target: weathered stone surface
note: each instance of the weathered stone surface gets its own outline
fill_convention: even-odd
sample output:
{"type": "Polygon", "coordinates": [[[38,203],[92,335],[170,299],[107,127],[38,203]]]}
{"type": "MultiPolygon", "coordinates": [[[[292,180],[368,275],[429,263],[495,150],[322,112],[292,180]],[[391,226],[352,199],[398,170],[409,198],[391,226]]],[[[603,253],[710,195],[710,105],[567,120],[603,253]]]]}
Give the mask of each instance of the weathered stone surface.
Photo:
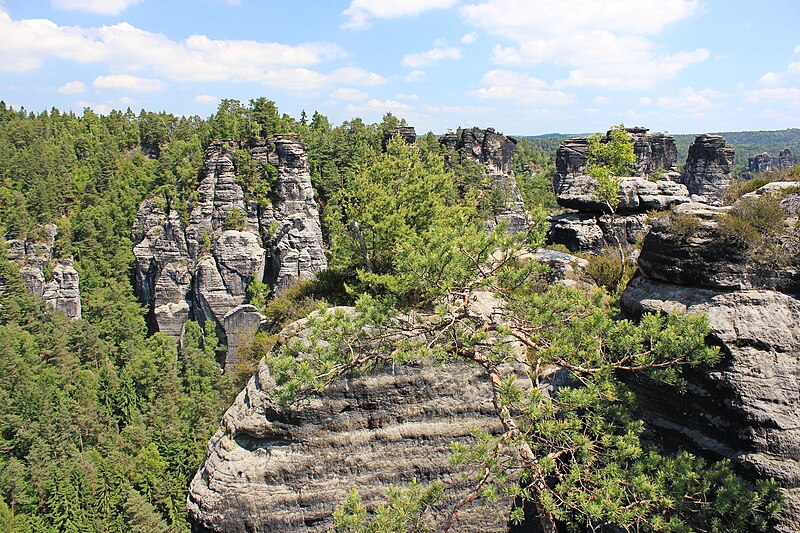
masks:
{"type": "MultiPolygon", "coordinates": [[[[634,144],[634,151],[636,158],[634,174],[639,177],[645,177],[672,170],[676,168],[677,158],[677,150],[674,139],[670,136],[659,132],[651,133],[645,128],[628,128],[627,131],[634,144]]],[[[561,181],[584,175],[588,159],[589,146],[587,137],[569,138],[558,147],[556,154],[556,171],[557,175],[554,183],[556,194],[561,194],[563,187],[561,181]]],[[[609,137],[608,132],[601,142],[605,141],[609,137]]]]}
{"type": "Polygon", "coordinates": [[[713,340],[723,348],[723,362],[712,369],[690,371],[687,376],[689,384],[685,394],[645,381],[634,383],[645,408],[646,420],[667,442],[685,447],[688,442],[695,449],[722,458],[728,458],[750,475],[775,478],[784,489],[786,504],[778,530],[787,532],[800,530],[800,423],[796,410],[800,397],[800,304],[796,297],[772,290],[722,290],[678,285],[655,280],[642,276],[631,282],[622,297],[622,307],[634,317],[644,312],[676,312],[705,313],[712,329],[713,340]]]}
{"type": "Polygon", "coordinates": [[[468,130],[459,129],[459,133],[449,132],[442,136],[440,142],[450,153],[449,157],[465,158],[486,165],[490,171],[506,174],[510,173],[512,168],[513,156],[516,151],[516,140],[498,133],[492,128],[482,129],[475,127],[468,130]]]}
{"type": "MultiPolygon", "coordinates": [[[[621,180],[617,195],[619,202],[616,208],[618,213],[622,214],[639,213],[654,210],[666,210],[676,205],[690,201],[690,196],[686,187],[667,179],[662,179],[655,182],[639,177],[626,177],[621,180]]],[[[596,187],[596,180],[586,175],[570,175],[559,181],[559,188],[557,192],[557,202],[563,207],[585,212],[604,213],[608,212],[608,205],[594,194],[596,187]]]]}
{"type": "Polygon", "coordinates": [[[54,250],[57,228],[53,223],[38,228],[39,238],[26,240],[13,239],[6,242],[8,246],[7,258],[20,263],[20,277],[30,292],[43,300],[47,305],[60,311],[72,319],[81,319],[81,303],[79,287],[79,275],[73,264],[72,258],[56,259],[54,250]],[[45,271],[52,266],[52,277],[50,281],[46,280],[45,271]]]}
{"type": "Polygon", "coordinates": [[[149,322],[154,330],[162,331],[180,341],[187,319],[214,320],[224,340],[237,334],[225,327],[225,316],[233,309],[247,302],[247,287],[253,280],[270,282],[280,290],[297,278],[311,276],[326,267],[319,217],[312,189],[305,146],[291,138],[276,138],[272,144],[257,140],[240,147],[230,140],[213,141],[206,150],[206,166],[186,226],[177,211],[161,201],[147,199],[140,207],[132,233],[136,261],[136,289],[141,299],[150,306],[149,322]],[[268,163],[277,169],[276,185],[266,205],[260,205],[255,198],[248,198],[239,183],[233,161],[236,150],[247,150],[254,161],[264,166],[268,163]],[[228,222],[235,217],[245,222],[233,225],[228,222]]]}
{"type": "Polygon", "coordinates": [[[509,232],[514,235],[526,232],[530,224],[530,214],[525,208],[522,196],[512,172],[513,157],[516,150],[516,140],[498,133],[493,128],[481,129],[476,127],[469,130],[461,130],[447,133],[440,138],[440,143],[447,151],[447,162],[460,161],[472,161],[485,166],[492,189],[499,192],[505,200],[502,207],[494,211],[492,220],[487,220],[487,225],[490,230],[503,221],[507,222],[509,232]]]}
{"type": "Polygon", "coordinates": [[[265,321],[265,316],[261,314],[255,306],[248,304],[243,304],[232,309],[225,314],[223,321],[223,326],[228,334],[228,339],[225,366],[226,371],[231,370],[240,359],[241,350],[251,344],[255,335],[261,326],[265,321]]]}
{"type": "Polygon", "coordinates": [[[646,214],[637,214],[625,216],[617,216],[613,218],[609,215],[600,216],[589,213],[568,213],[547,218],[550,226],[546,240],[550,244],[563,244],[573,253],[581,252],[600,253],[605,246],[617,246],[617,238],[623,246],[637,243],[642,239],[649,229],[646,214]]]}
{"type": "Polygon", "coordinates": [[[275,230],[268,244],[272,255],[268,273],[268,282],[279,291],[289,285],[294,279],[309,278],[327,267],[319,215],[310,178],[309,165],[304,145],[287,140],[278,140],[275,145],[279,178],[272,202],[272,209],[266,208],[262,218],[262,227],[275,230]]]}
{"type": "Polygon", "coordinates": [[[714,222],[702,223],[692,235],[684,238],[675,235],[667,228],[653,227],[645,238],[638,262],[639,271],[649,278],[681,285],[697,286],[725,290],[771,289],[791,293],[800,292],[800,274],[796,268],[777,269],[770,265],[757,265],[748,260],[744,248],[728,243],[722,242],[714,222]]]}
{"type": "Polygon", "coordinates": [[[529,255],[522,256],[525,258],[529,258],[549,266],[550,270],[547,274],[547,281],[552,284],[560,284],[568,287],[587,288],[595,286],[590,277],[586,274],[587,260],[573,255],[548,249],[541,248],[534,251],[529,255]]]}
{"type": "Polygon", "coordinates": [[[76,269],[74,268],[72,259],[59,260],[53,270],[53,276],[52,280],[44,285],[42,296],[44,302],[61,311],[70,318],[81,319],[81,302],[79,288],[79,275],[76,269]]]}
{"type": "Polygon", "coordinates": [[[727,209],[683,203],[679,208],[685,215],[700,214],[699,226],[689,235],[679,236],[671,233],[669,226],[656,225],[646,237],[639,260],[639,276],[630,282],[621,298],[621,307],[630,317],[638,317],[644,312],[706,313],[712,332],[710,342],[721,347],[722,361],[716,367],[688,370],[686,393],[641,379],[632,383],[642,401],[646,421],[665,443],[732,460],[746,475],[777,478],[788,500],[778,530],[786,532],[800,530],[800,421],[796,410],[800,395],[800,310],[800,277],[796,263],[780,267],[776,264],[754,263],[741,248],[721,241],[714,217],[727,209]]]}
{"type": "Polygon", "coordinates": [[[764,172],[789,168],[795,167],[795,157],[791,150],[787,148],[779,152],[777,157],[770,156],[767,152],[748,158],[748,172],[753,173],[764,172]]]}
{"type": "Polygon", "coordinates": [[[574,177],[584,175],[588,159],[589,147],[588,138],[584,137],[570,138],[563,142],[556,151],[556,170],[557,176],[554,184],[556,194],[562,193],[562,181],[569,177],[574,177]]]}
{"type": "Polygon", "coordinates": [[[719,135],[704,134],[698,136],[690,146],[685,166],[679,181],[686,185],[691,195],[699,197],[702,201],[712,204],[720,204],[725,190],[730,186],[734,161],[734,148],[725,145],[725,139],[719,135]]]}
{"type": "MultiPolygon", "coordinates": [[[[296,531],[330,531],[333,511],[355,484],[369,506],[383,500],[389,483],[406,484],[415,478],[419,480],[442,479],[453,485],[446,499],[450,504],[470,489],[450,462],[450,443],[469,441],[474,427],[497,433],[501,428],[491,401],[489,384],[478,368],[462,364],[428,365],[392,365],[359,377],[342,379],[294,411],[287,411],[269,396],[275,385],[264,360],[224,417],[220,429],[210,441],[206,460],[189,486],[188,509],[194,532],[296,531]]],[[[459,514],[455,531],[476,532],[506,531],[511,500],[505,498],[489,509],[479,505],[470,505],[459,514]]],[[[502,313],[502,303],[488,293],[473,301],[472,312],[488,318],[502,313]]],[[[285,329],[281,343],[308,337],[304,319],[285,329]]]]}

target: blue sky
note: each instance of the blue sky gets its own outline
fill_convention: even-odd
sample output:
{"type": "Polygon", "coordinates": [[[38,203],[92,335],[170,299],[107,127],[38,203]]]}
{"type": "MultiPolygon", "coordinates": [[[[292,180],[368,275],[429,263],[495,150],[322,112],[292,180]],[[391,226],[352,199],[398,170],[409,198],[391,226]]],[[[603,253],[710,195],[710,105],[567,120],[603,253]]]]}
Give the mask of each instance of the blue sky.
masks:
{"type": "Polygon", "coordinates": [[[79,112],[86,106],[102,113],[127,107],[207,117],[214,112],[220,98],[252,99],[264,95],[294,117],[318,110],[337,124],[356,116],[375,123],[388,111],[405,118],[420,131],[442,132],[460,126],[490,126],[509,134],[604,131],[609,125],[622,123],[675,133],[800,128],[800,0],[411,0],[0,0],[0,100],[37,112],[54,106],[79,112]]]}

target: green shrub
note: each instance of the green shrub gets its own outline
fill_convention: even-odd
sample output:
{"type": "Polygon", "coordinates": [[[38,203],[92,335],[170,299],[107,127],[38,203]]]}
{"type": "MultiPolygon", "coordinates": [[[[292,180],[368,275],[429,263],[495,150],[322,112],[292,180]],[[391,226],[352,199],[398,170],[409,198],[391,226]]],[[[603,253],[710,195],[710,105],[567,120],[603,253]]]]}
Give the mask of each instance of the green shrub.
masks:
{"type": "Polygon", "coordinates": [[[700,219],[692,215],[679,213],[670,213],[667,223],[668,223],[670,232],[677,236],[682,240],[686,240],[692,237],[699,229],[701,225],[700,219]]]}
{"type": "Polygon", "coordinates": [[[263,311],[269,331],[277,332],[291,322],[305,317],[317,308],[323,302],[313,296],[315,281],[311,279],[302,279],[296,281],[290,286],[284,289],[272,299],[268,301],[263,311]]]}
{"type": "Polygon", "coordinates": [[[594,255],[589,257],[586,272],[598,286],[604,287],[611,292],[615,291],[619,283],[621,276],[621,263],[619,257],[607,253],[599,255],[594,255]]]}
{"type": "Polygon", "coordinates": [[[730,243],[738,245],[745,249],[748,257],[756,262],[778,264],[784,262],[787,258],[780,245],[780,237],[784,234],[786,229],[785,222],[786,214],[780,205],[778,196],[767,195],[763,196],[743,198],[727,213],[718,218],[718,230],[722,238],[730,243]]]}
{"type": "Polygon", "coordinates": [[[235,208],[228,212],[223,223],[223,230],[234,230],[243,231],[247,229],[247,216],[243,209],[235,208]]]}

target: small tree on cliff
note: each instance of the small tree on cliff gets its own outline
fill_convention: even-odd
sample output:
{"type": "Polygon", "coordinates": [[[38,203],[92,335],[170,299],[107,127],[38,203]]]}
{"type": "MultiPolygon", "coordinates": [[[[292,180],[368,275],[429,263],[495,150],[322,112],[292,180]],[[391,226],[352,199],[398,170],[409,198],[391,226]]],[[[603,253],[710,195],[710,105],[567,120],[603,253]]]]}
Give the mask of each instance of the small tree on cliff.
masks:
{"type": "MultiPolygon", "coordinates": [[[[643,425],[634,415],[635,397],[618,377],[626,373],[642,373],[657,381],[680,383],[679,367],[716,362],[718,351],[703,344],[709,327],[703,316],[647,315],[638,323],[611,319],[615,312],[603,290],[589,295],[562,287],[544,288],[534,264],[519,261],[520,251],[503,233],[487,234],[480,225],[463,220],[452,223],[443,220],[398,245],[394,289],[416,295],[418,306],[399,315],[390,301],[361,296],[358,317],[332,311],[309,318],[311,346],[293,342],[266,357],[278,387],[275,398],[291,406],[346,375],[400,362],[455,358],[481,368],[492,393],[490,400],[503,429],[499,435],[476,431],[474,446],[453,445],[453,462],[475,472],[473,489],[456,497],[456,504],[444,509],[438,497],[445,487],[437,483],[424,488],[414,483],[406,493],[394,486],[389,505],[380,506],[370,517],[354,491],[336,514],[337,529],[352,532],[451,530],[460,509],[479,498],[490,502],[501,493],[532,504],[534,518],[547,533],[569,530],[596,530],[608,525],[635,531],[764,530],[778,503],[774,483],[766,482],[753,489],[732,473],[727,463],[709,465],[686,453],[671,458],[645,446],[641,440],[643,425]],[[488,317],[476,311],[471,302],[486,290],[503,300],[504,318],[488,317]],[[561,386],[549,394],[542,386],[554,372],[562,373],[561,386]],[[511,349],[513,343],[524,347],[524,355],[511,349]]],[[[522,521],[524,514],[520,506],[511,513],[513,521],[522,521]]]]}
{"type": "Polygon", "coordinates": [[[615,227],[616,214],[620,201],[618,194],[623,176],[631,175],[636,159],[632,141],[623,124],[611,128],[606,137],[601,137],[599,133],[589,137],[588,164],[586,168],[586,173],[596,180],[595,194],[598,199],[604,203],[611,218],[609,226],[616,246],[620,261],[620,275],[617,285],[625,278],[626,268],[626,259],[622,242],[620,240],[615,227]]]}

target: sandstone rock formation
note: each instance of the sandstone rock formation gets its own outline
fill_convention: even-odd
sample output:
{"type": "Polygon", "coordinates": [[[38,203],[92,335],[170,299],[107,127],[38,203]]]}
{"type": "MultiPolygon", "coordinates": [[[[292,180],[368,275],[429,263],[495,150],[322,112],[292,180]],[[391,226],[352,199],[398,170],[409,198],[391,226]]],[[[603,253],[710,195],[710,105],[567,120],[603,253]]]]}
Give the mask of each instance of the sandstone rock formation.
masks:
{"type": "Polygon", "coordinates": [[[187,220],[163,200],[149,199],[141,204],[133,228],[132,237],[136,259],[136,290],[150,310],[148,318],[152,328],[180,340],[188,318],[215,322],[224,340],[236,346],[235,331],[226,326],[225,316],[247,301],[247,287],[253,280],[269,282],[278,292],[294,279],[311,276],[326,267],[318,212],[313,196],[305,147],[294,139],[277,138],[271,143],[257,142],[237,148],[231,141],[215,141],[205,150],[206,165],[195,199],[191,204],[187,220]],[[260,201],[245,194],[233,163],[236,149],[248,150],[251,158],[264,168],[268,163],[277,170],[276,184],[267,201],[260,201]]]}
{"type": "Polygon", "coordinates": [[[632,170],[637,176],[623,178],[617,194],[619,201],[613,217],[607,204],[595,195],[596,180],[585,173],[588,160],[589,144],[587,138],[575,138],[566,140],[558,149],[556,155],[556,173],[553,184],[559,206],[578,211],[550,217],[549,243],[565,245],[570,251],[599,253],[605,246],[615,246],[618,241],[624,246],[638,242],[648,230],[645,213],[649,211],[662,211],[691,200],[686,187],[669,179],[678,176],[675,167],[677,152],[673,138],[662,133],[650,133],[644,128],[628,128],[628,133],[634,144],[634,151],[637,159],[636,168],[632,170]],[[657,182],[646,178],[661,175],[657,182]]]}
{"type": "MultiPolygon", "coordinates": [[[[634,151],[636,158],[636,164],[632,174],[641,177],[653,176],[660,172],[675,172],[677,162],[677,149],[673,137],[660,132],[648,133],[648,128],[626,128],[634,144],[634,151]]],[[[557,176],[554,183],[556,194],[561,194],[568,184],[561,181],[583,176],[588,162],[589,143],[587,137],[578,137],[565,140],[558,148],[556,154],[556,170],[557,176]]]]}
{"type": "Polygon", "coordinates": [[[748,173],[756,173],[791,168],[795,166],[795,156],[789,148],[780,151],[777,157],[770,156],[767,152],[748,158],[748,173]]]}
{"type": "Polygon", "coordinates": [[[469,130],[460,130],[446,133],[439,140],[447,151],[446,159],[451,164],[469,161],[485,166],[491,189],[500,193],[505,200],[502,208],[494,210],[494,220],[487,221],[490,230],[502,221],[507,221],[509,231],[514,235],[528,231],[530,216],[525,208],[522,196],[512,172],[513,158],[516,148],[516,140],[498,133],[493,128],[481,129],[476,127],[469,130]]]}
{"type": "Polygon", "coordinates": [[[79,287],[79,275],[73,264],[72,258],[57,259],[54,252],[55,240],[57,233],[56,225],[50,224],[41,227],[42,239],[33,239],[25,240],[15,239],[7,241],[8,248],[7,255],[8,259],[18,262],[21,266],[19,272],[21,278],[30,292],[42,299],[47,305],[60,311],[72,319],[81,319],[81,301],[79,287]],[[46,274],[49,270],[51,274],[49,281],[46,274]]]}
{"type": "Polygon", "coordinates": [[[677,209],[685,216],[698,215],[702,218],[694,232],[680,235],[666,227],[655,227],[646,237],[639,261],[639,276],[630,283],[622,296],[621,305],[628,315],[635,317],[644,312],[674,311],[706,314],[712,330],[711,343],[721,346],[722,360],[715,368],[690,370],[685,394],[641,380],[633,383],[643,402],[645,419],[663,441],[683,448],[688,447],[716,458],[730,458],[746,475],[762,477],[774,477],[783,488],[787,501],[778,529],[785,532],[800,530],[800,427],[797,416],[800,370],[800,270],[797,264],[781,267],[776,264],[756,264],[738,247],[720,241],[714,214],[724,210],[697,204],[684,204],[677,209]]]}
{"type": "Polygon", "coordinates": [[[720,204],[725,190],[731,185],[734,160],[734,148],[726,146],[724,138],[720,135],[704,134],[696,137],[695,141],[690,145],[685,166],[681,175],[677,180],[687,186],[690,193],[700,201],[713,204],[720,204]]]}
{"type": "MultiPolygon", "coordinates": [[[[270,396],[276,386],[263,359],[254,375],[223,418],[222,425],[209,444],[207,458],[190,485],[188,503],[190,520],[195,532],[298,531],[330,531],[333,511],[355,484],[368,506],[383,500],[389,483],[406,484],[415,478],[421,481],[440,479],[452,484],[448,504],[463,496],[470,488],[449,461],[451,442],[469,442],[472,428],[495,432],[502,430],[492,404],[488,381],[477,367],[456,363],[440,365],[390,365],[363,376],[341,379],[295,409],[283,407],[270,396]]],[[[452,530],[467,532],[506,531],[511,502],[506,497],[490,509],[476,504],[464,508],[452,530]]],[[[296,342],[308,337],[307,318],[284,329],[279,343],[296,342]]],[[[487,293],[472,303],[476,312],[491,316],[499,312],[497,300],[487,293]]]]}
{"type": "Polygon", "coordinates": [[[416,133],[414,127],[405,126],[401,126],[385,132],[382,141],[383,150],[385,150],[391,138],[399,134],[407,144],[414,144],[416,140],[416,133]]]}

